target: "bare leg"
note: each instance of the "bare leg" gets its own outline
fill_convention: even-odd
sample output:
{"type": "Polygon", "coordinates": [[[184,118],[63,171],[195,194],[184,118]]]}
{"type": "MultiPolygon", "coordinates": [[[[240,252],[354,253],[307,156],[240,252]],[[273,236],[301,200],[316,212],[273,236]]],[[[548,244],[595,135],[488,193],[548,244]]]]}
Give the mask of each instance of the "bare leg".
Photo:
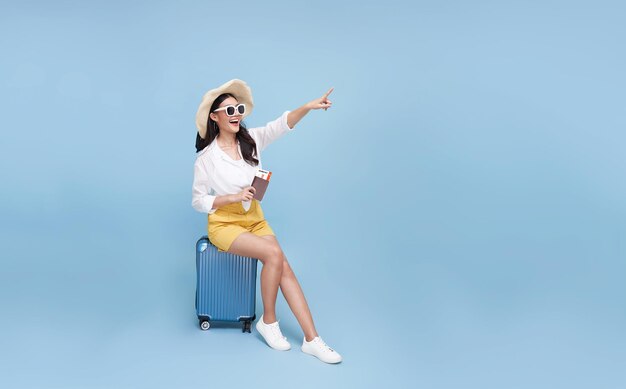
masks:
{"type": "Polygon", "coordinates": [[[310,310],[302,290],[299,283],[275,237],[270,235],[260,237],[278,247],[282,255],[283,261],[282,263],[283,267],[282,276],[280,280],[280,288],[290,308],[296,317],[305,335],[306,340],[310,341],[318,335],[315,328],[310,310]]]}
{"type": "Polygon", "coordinates": [[[283,272],[283,254],[279,247],[267,240],[248,232],[244,232],[235,239],[228,251],[230,253],[259,259],[263,264],[261,275],[261,290],[264,312],[263,319],[266,324],[272,323],[276,321],[275,307],[278,289],[283,272]]]}

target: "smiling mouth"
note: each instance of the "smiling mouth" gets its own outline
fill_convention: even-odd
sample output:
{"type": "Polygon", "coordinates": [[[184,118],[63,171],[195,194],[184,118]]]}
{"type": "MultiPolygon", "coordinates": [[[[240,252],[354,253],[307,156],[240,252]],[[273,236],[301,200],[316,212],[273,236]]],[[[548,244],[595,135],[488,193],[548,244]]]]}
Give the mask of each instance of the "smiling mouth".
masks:
{"type": "Polygon", "coordinates": [[[239,120],[235,119],[229,122],[231,125],[238,126],[239,124],[239,120]]]}

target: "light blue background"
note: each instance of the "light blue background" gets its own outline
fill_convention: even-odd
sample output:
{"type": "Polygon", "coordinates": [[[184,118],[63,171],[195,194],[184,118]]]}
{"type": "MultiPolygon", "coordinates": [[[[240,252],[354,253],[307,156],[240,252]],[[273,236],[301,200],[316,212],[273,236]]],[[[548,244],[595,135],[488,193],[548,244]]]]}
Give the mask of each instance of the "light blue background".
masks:
{"type": "Polygon", "coordinates": [[[0,15],[1,164],[0,386],[8,388],[191,388],[215,386],[298,387],[541,388],[625,388],[626,263],[625,6],[619,1],[547,1],[291,2],[84,2],[72,1],[3,3],[0,15]],[[193,303],[195,286],[194,243],[206,229],[206,217],[190,208],[196,109],[204,92],[232,78],[245,79],[253,89],[256,107],[246,124],[261,125],[335,87],[332,110],[310,112],[293,132],[264,151],[264,166],[275,173],[263,208],[303,286],[321,336],[345,357],[342,365],[326,365],[299,351],[302,332],[280,293],[277,312],[293,348],[288,352],[271,351],[256,332],[243,335],[238,327],[223,325],[205,332],[198,330],[193,303]]]}

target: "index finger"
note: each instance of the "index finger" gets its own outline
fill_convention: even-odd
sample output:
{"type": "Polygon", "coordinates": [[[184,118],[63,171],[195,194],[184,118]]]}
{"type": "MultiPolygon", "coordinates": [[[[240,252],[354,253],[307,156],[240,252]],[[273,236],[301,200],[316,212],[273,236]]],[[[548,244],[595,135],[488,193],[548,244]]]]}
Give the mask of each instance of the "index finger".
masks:
{"type": "Polygon", "coordinates": [[[334,89],[334,87],[331,87],[325,94],[323,97],[325,98],[329,96],[330,94],[334,89]]]}

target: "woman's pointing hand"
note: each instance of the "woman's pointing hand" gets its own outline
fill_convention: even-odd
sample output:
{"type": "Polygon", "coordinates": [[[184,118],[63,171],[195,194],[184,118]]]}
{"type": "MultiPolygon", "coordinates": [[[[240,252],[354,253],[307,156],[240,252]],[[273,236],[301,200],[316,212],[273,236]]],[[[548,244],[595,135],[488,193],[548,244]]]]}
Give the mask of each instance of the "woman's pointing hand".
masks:
{"type": "Polygon", "coordinates": [[[332,92],[335,89],[331,87],[322,97],[313,100],[306,104],[307,108],[316,110],[318,109],[322,109],[326,110],[332,106],[332,102],[328,99],[328,97],[332,92]]]}

